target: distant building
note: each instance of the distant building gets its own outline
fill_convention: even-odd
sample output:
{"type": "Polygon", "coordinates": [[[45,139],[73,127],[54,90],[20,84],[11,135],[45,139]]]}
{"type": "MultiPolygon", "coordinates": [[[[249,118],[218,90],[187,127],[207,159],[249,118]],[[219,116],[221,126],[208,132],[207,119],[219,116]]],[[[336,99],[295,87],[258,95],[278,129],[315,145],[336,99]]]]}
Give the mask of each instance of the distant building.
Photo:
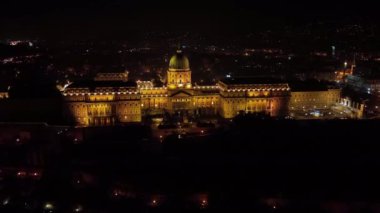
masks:
{"type": "Polygon", "coordinates": [[[335,71],[335,80],[337,83],[341,83],[345,82],[348,76],[353,75],[354,70],[355,66],[356,65],[353,65],[349,68],[343,68],[335,71]]]}
{"type": "Polygon", "coordinates": [[[352,75],[348,75],[346,80],[347,84],[355,90],[361,92],[373,95],[379,97],[380,97],[380,76],[364,76],[352,75]]]}
{"type": "Polygon", "coordinates": [[[0,99],[5,99],[9,97],[8,92],[6,91],[0,91],[0,99]]]}
{"type": "Polygon", "coordinates": [[[9,98],[8,88],[4,87],[0,87],[0,101],[1,99],[5,99],[9,98]]]}
{"type": "Polygon", "coordinates": [[[331,56],[334,58],[336,55],[336,48],[333,44],[333,46],[331,46],[331,56]]]}
{"type": "Polygon", "coordinates": [[[154,85],[152,81],[136,81],[137,85],[138,88],[141,89],[149,89],[154,88],[154,85]]]}
{"type": "Polygon", "coordinates": [[[321,70],[317,72],[313,72],[309,74],[306,74],[306,77],[302,78],[302,80],[313,79],[315,79],[319,81],[335,81],[336,77],[337,74],[332,70],[321,70]]]}
{"type": "Polygon", "coordinates": [[[120,73],[99,73],[95,76],[94,80],[97,81],[124,81],[124,82],[128,81],[128,76],[129,72],[127,71],[120,73]]]}

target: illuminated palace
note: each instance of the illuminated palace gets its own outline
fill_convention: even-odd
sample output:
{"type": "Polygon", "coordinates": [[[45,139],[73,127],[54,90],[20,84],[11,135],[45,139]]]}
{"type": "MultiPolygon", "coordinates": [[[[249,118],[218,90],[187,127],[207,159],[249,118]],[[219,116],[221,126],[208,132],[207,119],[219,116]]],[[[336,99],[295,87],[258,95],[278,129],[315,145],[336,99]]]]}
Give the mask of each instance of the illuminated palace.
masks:
{"type": "Polygon", "coordinates": [[[73,116],[77,124],[83,126],[113,125],[118,123],[141,122],[143,116],[151,114],[162,114],[166,113],[188,115],[219,115],[224,118],[229,119],[234,117],[240,113],[257,113],[262,112],[274,117],[287,115],[291,94],[289,84],[272,79],[224,79],[214,85],[200,86],[192,84],[190,64],[188,58],[178,49],[177,52],[170,60],[167,76],[166,86],[160,87],[155,87],[152,82],[146,81],[130,82],[126,73],[122,74],[99,74],[94,81],[82,82],[76,82],[65,88],[63,92],[67,105],[68,112],[73,116]]]}

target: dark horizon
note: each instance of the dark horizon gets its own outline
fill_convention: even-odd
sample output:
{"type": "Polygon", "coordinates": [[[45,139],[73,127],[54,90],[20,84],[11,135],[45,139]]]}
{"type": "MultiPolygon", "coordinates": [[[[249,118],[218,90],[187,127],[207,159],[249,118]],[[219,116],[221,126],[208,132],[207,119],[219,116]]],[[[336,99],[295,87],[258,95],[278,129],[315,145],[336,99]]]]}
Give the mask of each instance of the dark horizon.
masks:
{"type": "Polygon", "coordinates": [[[253,32],[263,30],[274,29],[286,25],[301,27],[311,22],[326,21],[324,22],[354,23],[361,22],[369,24],[376,24],[378,17],[373,3],[362,1],[359,5],[341,1],[327,2],[303,2],[291,1],[283,2],[275,0],[262,2],[258,1],[239,0],[235,1],[229,0],[214,2],[188,1],[175,4],[168,1],[161,2],[149,1],[128,1],[114,0],[108,1],[98,0],[94,1],[84,0],[78,2],[74,1],[33,1],[19,0],[17,1],[5,1],[0,11],[0,39],[12,37],[36,37],[57,39],[72,38],[128,38],[128,35],[150,32],[192,32],[208,35],[217,32],[221,34],[253,32]]]}

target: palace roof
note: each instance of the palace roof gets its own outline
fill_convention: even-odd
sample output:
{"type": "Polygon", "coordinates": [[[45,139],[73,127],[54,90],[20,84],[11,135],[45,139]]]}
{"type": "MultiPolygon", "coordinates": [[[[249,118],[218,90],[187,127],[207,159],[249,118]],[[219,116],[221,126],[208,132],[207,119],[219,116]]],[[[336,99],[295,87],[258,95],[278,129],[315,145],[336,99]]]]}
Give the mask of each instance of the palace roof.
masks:
{"type": "Polygon", "coordinates": [[[336,88],[335,86],[330,83],[326,82],[321,82],[314,80],[307,80],[305,81],[293,81],[289,82],[289,86],[290,86],[292,92],[311,91],[326,91],[329,89],[336,88]]]}
{"type": "Polygon", "coordinates": [[[68,86],[68,88],[95,88],[114,87],[112,88],[119,87],[136,87],[137,89],[137,83],[135,82],[130,81],[126,82],[122,81],[94,81],[90,80],[92,81],[81,81],[75,82],[68,86]]]}
{"type": "Polygon", "coordinates": [[[282,81],[284,80],[274,78],[258,77],[252,77],[246,78],[241,77],[237,78],[226,78],[219,81],[227,85],[251,85],[256,84],[254,85],[267,84],[282,84],[287,82],[282,81]]]}

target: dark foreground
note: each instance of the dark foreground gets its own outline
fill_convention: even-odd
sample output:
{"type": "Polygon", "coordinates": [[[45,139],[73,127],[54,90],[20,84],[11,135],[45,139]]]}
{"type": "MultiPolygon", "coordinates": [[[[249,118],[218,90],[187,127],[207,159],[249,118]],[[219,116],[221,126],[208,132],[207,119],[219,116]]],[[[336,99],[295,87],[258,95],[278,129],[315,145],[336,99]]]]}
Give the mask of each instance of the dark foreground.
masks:
{"type": "Polygon", "coordinates": [[[0,212],[269,212],[380,212],[380,206],[380,154],[379,135],[380,121],[275,121],[240,119],[229,129],[221,129],[212,134],[194,137],[174,135],[163,139],[162,143],[151,138],[149,129],[141,126],[81,129],[77,129],[39,125],[2,125],[0,130],[1,134],[0,165],[0,212]]]}

